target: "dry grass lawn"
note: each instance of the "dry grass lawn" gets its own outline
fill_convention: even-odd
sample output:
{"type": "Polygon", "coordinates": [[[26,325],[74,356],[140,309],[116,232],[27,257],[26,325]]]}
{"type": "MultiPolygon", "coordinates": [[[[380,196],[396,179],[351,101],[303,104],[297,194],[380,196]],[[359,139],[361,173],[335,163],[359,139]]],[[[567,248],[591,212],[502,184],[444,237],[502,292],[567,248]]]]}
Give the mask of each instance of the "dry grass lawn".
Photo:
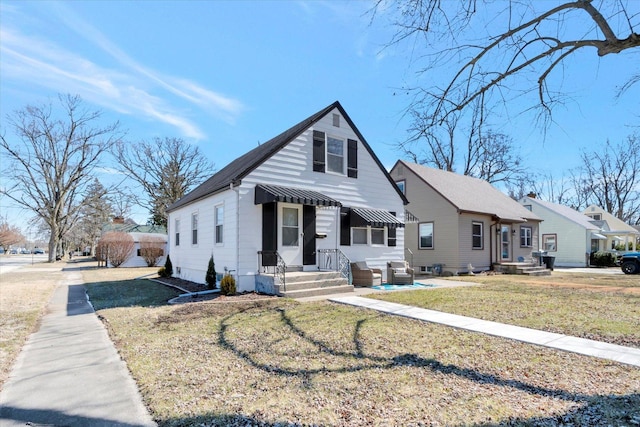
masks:
{"type": "MultiPolygon", "coordinates": [[[[640,369],[621,364],[525,344],[326,302],[302,303],[281,299],[273,301],[230,303],[205,302],[175,306],[152,307],[118,307],[99,311],[115,343],[128,365],[154,418],[161,426],[300,425],[336,426],[503,425],[640,425],[640,369]]],[[[93,277],[94,271],[85,271],[85,280],[95,284],[107,279],[93,277]]]]}
{"type": "Polygon", "coordinates": [[[63,263],[53,264],[43,263],[4,273],[0,277],[0,384],[4,383],[8,376],[16,357],[30,334],[36,329],[38,321],[42,315],[56,285],[63,277],[61,270],[64,265],[63,263]]]}

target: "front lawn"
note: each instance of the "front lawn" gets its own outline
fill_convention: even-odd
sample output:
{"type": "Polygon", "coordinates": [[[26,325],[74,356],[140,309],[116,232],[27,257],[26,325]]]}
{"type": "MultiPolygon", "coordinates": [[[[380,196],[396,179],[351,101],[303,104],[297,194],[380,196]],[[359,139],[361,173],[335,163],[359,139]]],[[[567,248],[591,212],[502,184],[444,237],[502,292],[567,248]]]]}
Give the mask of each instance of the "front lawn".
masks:
{"type": "Polygon", "coordinates": [[[455,279],[477,282],[480,286],[439,289],[399,293],[391,292],[369,296],[377,299],[494,321],[640,348],[640,292],[628,292],[631,290],[640,290],[640,283],[636,283],[635,289],[625,276],[560,276],[555,274],[551,277],[525,278],[512,275],[463,277],[455,279]]]}
{"type": "MultiPolygon", "coordinates": [[[[515,425],[633,425],[640,422],[640,368],[436,325],[327,302],[300,303],[284,299],[265,301],[228,303],[206,302],[172,306],[149,307],[120,305],[99,311],[119,351],[131,371],[155,420],[162,426],[243,426],[247,425],[276,426],[319,425],[324,426],[515,425]]],[[[85,281],[96,282],[85,271],[85,281]]]]}

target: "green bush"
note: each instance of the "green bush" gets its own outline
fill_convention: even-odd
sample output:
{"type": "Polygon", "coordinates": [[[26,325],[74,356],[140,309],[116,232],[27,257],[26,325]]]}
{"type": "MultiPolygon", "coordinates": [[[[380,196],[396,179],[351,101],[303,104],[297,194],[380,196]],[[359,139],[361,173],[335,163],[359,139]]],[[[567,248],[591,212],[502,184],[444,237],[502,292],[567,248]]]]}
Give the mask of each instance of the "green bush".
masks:
{"type": "Polygon", "coordinates": [[[212,290],[216,288],[216,276],[215,265],[213,255],[212,255],[209,261],[205,279],[208,289],[212,290]]]}
{"type": "Polygon", "coordinates": [[[593,266],[608,267],[615,266],[616,257],[612,253],[603,251],[597,251],[593,256],[593,266]]]}
{"type": "Polygon", "coordinates": [[[172,263],[171,262],[170,257],[171,256],[167,255],[165,266],[158,271],[158,274],[162,277],[168,277],[166,278],[172,277],[173,273],[172,263]]]}
{"type": "Polygon", "coordinates": [[[235,280],[232,275],[226,274],[222,279],[220,284],[221,294],[224,295],[234,295],[236,292],[236,285],[235,280]]]}

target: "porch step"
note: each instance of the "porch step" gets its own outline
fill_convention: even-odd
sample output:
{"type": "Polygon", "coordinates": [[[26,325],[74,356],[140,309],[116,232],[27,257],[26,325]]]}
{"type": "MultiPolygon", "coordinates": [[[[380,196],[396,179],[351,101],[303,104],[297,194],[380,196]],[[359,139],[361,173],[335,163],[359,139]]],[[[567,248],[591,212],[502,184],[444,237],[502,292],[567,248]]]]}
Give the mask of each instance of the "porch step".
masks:
{"type": "Polygon", "coordinates": [[[314,288],[296,290],[290,291],[292,290],[286,289],[288,290],[280,295],[288,298],[298,298],[309,297],[342,293],[352,293],[354,290],[354,286],[349,284],[341,286],[333,286],[314,288]]]}
{"type": "Polygon", "coordinates": [[[544,267],[540,266],[532,266],[530,267],[526,267],[518,268],[517,270],[517,274],[527,275],[532,276],[550,276],[552,272],[548,269],[544,267]]]}
{"type": "Polygon", "coordinates": [[[551,275],[551,271],[544,266],[539,266],[538,264],[524,263],[502,263],[500,264],[494,264],[494,268],[495,270],[504,274],[515,274],[519,275],[540,276],[547,276],[551,275]]]}
{"type": "Polygon", "coordinates": [[[338,293],[353,292],[354,287],[348,284],[348,280],[342,277],[339,272],[317,272],[287,272],[285,278],[285,285],[275,285],[276,293],[281,296],[293,298],[297,298],[331,294],[338,293]]]}

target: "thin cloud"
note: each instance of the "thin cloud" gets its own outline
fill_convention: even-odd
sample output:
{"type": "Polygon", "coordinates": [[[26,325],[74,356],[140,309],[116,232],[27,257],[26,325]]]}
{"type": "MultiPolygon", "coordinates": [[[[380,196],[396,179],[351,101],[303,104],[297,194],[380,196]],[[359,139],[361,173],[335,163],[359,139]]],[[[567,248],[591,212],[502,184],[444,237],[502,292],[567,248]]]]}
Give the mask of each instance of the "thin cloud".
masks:
{"type": "Polygon", "coordinates": [[[199,140],[207,137],[202,131],[188,116],[172,107],[176,103],[165,99],[167,92],[182,99],[204,111],[232,124],[244,108],[241,102],[214,92],[186,79],[164,76],[141,65],[108,40],[98,31],[80,18],[63,4],[53,4],[65,24],[116,60],[116,65],[124,66],[117,69],[107,68],[49,41],[36,37],[28,37],[18,30],[3,26],[0,30],[0,63],[4,78],[39,85],[62,93],[77,93],[87,100],[123,114],[138,115],[176,127],[183,136],[199,140]]]}

